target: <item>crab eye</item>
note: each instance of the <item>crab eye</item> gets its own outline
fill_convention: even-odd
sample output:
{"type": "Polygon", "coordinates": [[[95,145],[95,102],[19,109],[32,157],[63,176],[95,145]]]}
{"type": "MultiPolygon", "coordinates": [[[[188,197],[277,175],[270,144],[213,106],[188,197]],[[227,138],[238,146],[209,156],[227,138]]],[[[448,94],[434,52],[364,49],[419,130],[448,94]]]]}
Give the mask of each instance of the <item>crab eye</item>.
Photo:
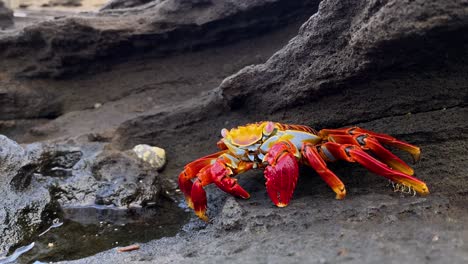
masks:
{"type": "Polygon", "coordinates": [[[224,127],[221,131],[221,134],[224,139],[227,135],[228,133],[228,130],[225,128],[224,127]]]}
{"type": "Polygon", "coordinates": [[[271,135],[274,130],[275,126],[273,122],[267,122],[267,123],[263,129],[263,133],[266,137],[267,136],[271,135]]]}

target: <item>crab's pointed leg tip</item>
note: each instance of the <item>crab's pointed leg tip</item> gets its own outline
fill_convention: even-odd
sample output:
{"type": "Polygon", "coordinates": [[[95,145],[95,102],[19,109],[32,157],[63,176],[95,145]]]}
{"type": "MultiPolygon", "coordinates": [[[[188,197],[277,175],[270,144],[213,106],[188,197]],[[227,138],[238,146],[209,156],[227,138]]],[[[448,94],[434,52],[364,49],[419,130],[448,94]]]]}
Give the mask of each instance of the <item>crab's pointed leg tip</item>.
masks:
{"type": "Polygon", "coordinates": [[[289,204],[287,203],[280,202],[275,205],[278,207],[282,207],[280,208],[285,207],[289,204]]]}
{"type": "Polygon", "coordinates": [[[345,198],[346,194],[345,190],[344,192],[340,193],[336,193],[336,195],[335,199],[339,200],[343,200],[345,198]]]}
{"type": "Polygon", "coordinates": [[[430,194],[429,188],[428,188],[426,184],[424,184],[421,188],[420,193],[419,191],[420,195],[425,196],[430,194]]]}
{"type": "Polygon", "coordinates": [[[209,218],[208,217],[205,213],[204,211],[195,211],[196,215],[202,220],[206,222],[209,222],[209,218]]]}

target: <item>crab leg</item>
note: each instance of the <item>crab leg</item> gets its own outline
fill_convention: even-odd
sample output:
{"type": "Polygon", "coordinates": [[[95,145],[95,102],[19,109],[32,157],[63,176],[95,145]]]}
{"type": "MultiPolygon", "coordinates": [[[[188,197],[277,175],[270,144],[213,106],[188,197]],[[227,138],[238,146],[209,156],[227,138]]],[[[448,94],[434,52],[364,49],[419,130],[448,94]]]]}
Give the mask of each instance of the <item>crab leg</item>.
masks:
{"type": "Polygon", "coordinates": [[[191,191],[191,197],[193,205],[193,208],[197,216],[204,221],[208,222],[208,217],[206,216],[207,200],[206,193],[203,187],[207,185],[212,182],[207,183],[203,183],[201,179],[197,179],[193,184],[191,191]]]}
{"type": "Polygon", "coordinates": [[[228,154],[224,154],[217,159],[213,164],[207,166],[200,170],[194,183],[191,190],[191,196],[193,204],[193,208],[197,216],[203,220],[208,222],[208,217],[206,216],[207,202],[206,193],[203,187],[212,183],[214,183],[222,190],[232,195],[246,199],[250,197],[250,194],[238,184],[237,180],[230,176],[247,171],[253,167],[252,163],[243,162],[236,159],[228,154]]]}
{"type": "Polygon", "coordinates": [[[297,181],[299,172],[296,158],[294,155],[297,151],[296,147],[291,142],[285,141],[275,143],[266,155],[264,160],[268,162],[269,165],[265,168],[264,173],[266,180],[266,186],[268,195],[275,205],[279,207],[284,207],[288,205],[290,200],[292,197],[297,181]]]}
{"type": "Polygon", "coordinates": [[[309,143],[305,143],[302,148],[301,153],[308,165],[312,167],[319,175],[330,187],[336,194],[336,199],[343,199],[346,194],[346,190],[344,185],[342,181],[331,171],[327,168],[327,164],[323,159],[318,152],[317,147],[314,145],[309,143]]]}
{"type": "Polygon", "coordinates": [[[385,163],[394,169],[398,170],[404,173],[409,175],[413,175],[414,173],[413,169],[398,157],[392,153],[380,144],[377,139],[368,134],[358,133],[354,135],[334,135],[332,134],[328,136],[329,141],[334,142],[341,144],[352,144],[360,147],[365,150],[370,150],[377,156],[385,163]]]}
{"type": "Polygon", "coordinates": [[[199,171],[205,167],[214,163],[218,157],[227,152],[228,151],[221,151],[216,153],[203,157],[192,162],[186,165],[183,171],[179,175],[178,181],[179,183],[179,187],[184,194],[187,202],[188,206],[193,209],[193,205],[191,197],[192,188],[193,184],[192,179],[196,178],[199,171]]]}
{"type": "Polygon", "coordinates": [[[418,193],[425,196],[429,191],[425,183],[418,179],[397,170],[392,169],[385,164],[372,157],[359,147],[354,145],[346,144],[340,144],[332,142],[328,142],[321,145],[322,151],[331,154],[334,158],[348,161],[349,162],[358,162],[370,171],[387,178],[394,182],[407,186],[413,189],[418,193]]]}
{"type": "Polygon", "coordinates": [[[324,139],[328,139],[330,135],[336,136],[337,135],[348,135],[363,134],[367,134],[377,139],[380,143],[392,146],[398,148],[411,154],[414,163],[420,160],[420,148],[400,140],[388,135],[374,132],[357,127],[350,127],[352,128],[334,129],[323,129],[319,131],[318,135],[324,139]]]}

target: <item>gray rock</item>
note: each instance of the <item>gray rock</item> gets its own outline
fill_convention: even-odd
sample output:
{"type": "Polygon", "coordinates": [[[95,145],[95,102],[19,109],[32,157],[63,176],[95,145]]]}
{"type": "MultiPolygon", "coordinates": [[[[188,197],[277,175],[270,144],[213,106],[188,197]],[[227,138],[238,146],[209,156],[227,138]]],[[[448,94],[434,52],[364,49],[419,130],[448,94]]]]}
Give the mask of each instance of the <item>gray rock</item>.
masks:
{"type": "Polygon", "coordinates": [[[219,215],[220,216],[216,218],[217,226],[221,227],[223,230],[227,230],[240,229],[242,228],[243,219],[245,212],[239,204],[234,197],[228,197],[225,202],[223,207],[219,215]]]}
{"type": "Polygon", "coordinates": [[[321,2],[318,13],[303,25],[298,35],[264,64],[245,68],[237,74],[225,80],[219,90],[226,104],[234,108],[255,106],[256,111],[272,111],[307,101],[316,96],[333,93],[342,83],[346,85],[354,80],[371,80],[381,72],[393,69],[404,69],[414,65],[426,65],[430,60],[432,64],[443,63],[448,58],[455,59],[455,56],[465,54],[466,48],[459,46],[455,48],[452,43],[466,41],[465,35],[460,33],[467,31],[468,13],[463,1],[417,1],[409,3],[405,12],[399,11],[400,5],[395,1],[360,1],[356,2],[335,0],[321,2]],[[449,52],[448,57],[436,56],[442,50],[449,52]]]}
{"type": "Polygon", "coordinates": [[[52,206],[52,200],[47,189],[43,187],[34,175],[35,169],[35,163],[30,161],[26,151],[19,145],[15,142],[1,135],[0,136],[0,194],[2,198],[2,202],[0,206],[0,231],[2,235],[0,238],[0,254],[6,253],[9,247],[23,240],[29,238],[44,224],[42,219],[47,213],[47,209],[52,206]]]}
{"type": "Polygon", "coordinates": [[[158,202],[161,193],[162,185],[157,172],[149,165],[137,158],[133,151],[122,152],[106,148],[102,143],[95,143],[84,145],[79,145],[71,141],[63,144],[47,144],[37,143],[28,145],[24,148],[4,136],[0,136],[0,191],[4,198],[0,212],[0,229],[3,234],[0,239],[0,252],[4,253],[8,248],[19,242],[30,238],[49,224],[55,218],[54,214],[58,213],[60,207],[68,207],[87,206],[97,204],[118,207],[154,205],[158,202]]]}
{"type": "Polygon", "coordinates": [[[7,8],[3,2],[4,1],[0,1],[0,30],[8,28],[12,26],[13,26],[13,12],[11,9],[7,8]]]}
{"type": "Polygon", "coordinates": [[[144,51],[153,56],[166,56],[172,53],[198,49],[221,43],[225,43],[270,31],[280,26],[309,16],[317,6],[317,0],[298,1],[281,0],[229,1],[190,1],[170,0],[164,1],[156,0],[140,8],[133,8],[113,10],[105,10],[97,15],[83,14],[67,18],[62,18],[33,25],[24,30],[0,39],[0,67],[23,77],[65,77],[77,72],[97,70],[108,67],[107,61],[115,61],[115,58],[124,59],[124,57],[144,51]],[[23,60],[20,65],[4,59],[23,60]]]}
{"type": "MultiPolygon", "coordinates": [[[[106,10],[115,9],[128,8],[140,6],[151,2],[156,2],[153,0],[112,0],[108,2],[101,10],[106,10]]],[[[165,0],[161,0],[157,2],[161,2],[165,0]]]]}
{"type": "Polygon", "coordinates": [[[62,6],[75,7],[83,5],[81,4],[82,0],[52,0],[45,4],[47,6],[62,6]]]}

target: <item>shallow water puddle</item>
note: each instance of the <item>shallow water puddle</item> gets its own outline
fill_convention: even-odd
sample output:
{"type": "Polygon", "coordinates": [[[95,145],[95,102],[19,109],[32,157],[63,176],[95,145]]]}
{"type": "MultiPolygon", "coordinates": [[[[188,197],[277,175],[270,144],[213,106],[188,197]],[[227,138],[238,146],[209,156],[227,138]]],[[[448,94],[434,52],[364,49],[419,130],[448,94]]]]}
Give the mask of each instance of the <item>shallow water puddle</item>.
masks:
{"type": "Polygon", "coordinates": [[[64,218],[61,222],[56,221],[52,227],[44,232],[33,241],[34,245],[31,249],[17,258],[17,263],[52,262],[63,260],[72,260],[87,257],[106,250],[130,245],[136,243],[141,243],[164,237],[176,235],[188,220],[190,215],[182,209],[169,202],[157,208],[118,209],[106,207],[85,207],[63,208],[64,218]]]}

